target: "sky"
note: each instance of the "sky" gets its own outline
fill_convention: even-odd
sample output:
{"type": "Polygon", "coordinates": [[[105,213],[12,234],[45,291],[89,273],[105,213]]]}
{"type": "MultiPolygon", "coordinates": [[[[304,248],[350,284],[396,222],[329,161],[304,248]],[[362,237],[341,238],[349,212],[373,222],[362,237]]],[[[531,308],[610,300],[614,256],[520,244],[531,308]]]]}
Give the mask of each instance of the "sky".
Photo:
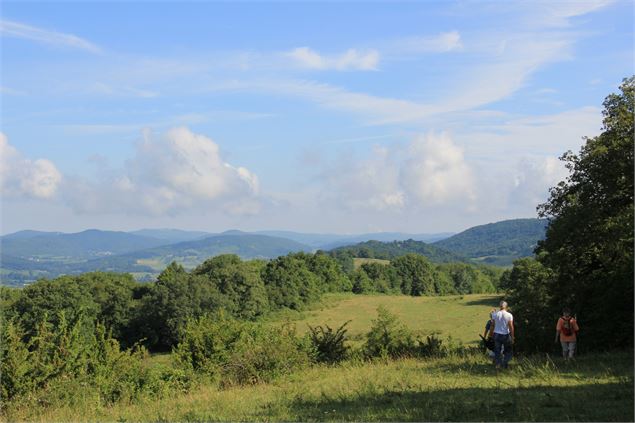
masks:
{"type": "Polygon", "coordinates": [[[633,1],[475,1],[167,2],[59,2],[3,1],[0,7],[0,142],[1,234],[27,229],[74,232],[90,228],[127,231],[143,228],[173,228],[210,231],[275,229],[319,233],[360,233],[390,231],[417,233],[457,232],[475,225],[515,218],[536,217],[536,206],[547,200],[549,189],[568,175],[559,158],[566,150],[579,151],[584,139],[601,133],[603,99],[617,90],[622,79],[633,74],[633,1]]]}

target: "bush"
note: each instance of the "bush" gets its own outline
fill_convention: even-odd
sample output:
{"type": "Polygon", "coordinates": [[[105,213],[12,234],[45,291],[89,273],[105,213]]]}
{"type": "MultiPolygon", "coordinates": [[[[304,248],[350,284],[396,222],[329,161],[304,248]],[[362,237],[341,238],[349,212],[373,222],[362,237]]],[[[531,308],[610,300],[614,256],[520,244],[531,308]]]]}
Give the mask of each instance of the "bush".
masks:
{"type": "Polygon", "coordinates": [[[310,332],[310,339],[313,347],[316,353],[316,361],[326,363],[334,363],[347,359],[349,347],[345,343],[347,339],[346,333],[347,331],[346,327],[350,321],[347,321],[334,331],[329,325],[313,327],[309,326],[310,332]]]}
{"type": "Polygon", "coordinates": [[[144,364],[148,354],[145,349],[121,350],[118,342],[111,337],[102,324],[92,324],[92,318],[79,310],[72,321],[67,320],[64,312],[59,313],[56,324],[49,323],[46,315],[40,321],[33,336],[29,337],[19,324],[9,321],[2,329],[0,343],[0,391],[2,401],[13,400],[20,397],[28,397],[32,401],[62,405],[72,404],[76,395],[92,395],[98,404],[107,405],[123,400],[132,400],[144,393],[156,394],[171,389],[173,385],[181,387],[188,386],[182,378],[177,385],[169,372],[158,373],[150,371],[144,364]]]}
{"type": "Polygon", "coordinates": [[[418,354],[423,357],[441,357],[447,355],[449,351],[447,346],[443,345],[443,341],[435,335],[430,335],[432,336],[427,336],[425,341],[418,340],[418,354]]]}
{"type": "Polygon", "coordinates": [[[304,366],[310,362],[311,348],[295,335],[294,329],[288,326],[273,327],[260,323],[238,321],[221,312],[214,315],[205,316],[197,320],[191,320],[186,326],[183,340],[173,352],[177,367],[189,372],[200,372],[223,384],[249,384],[265,382],[304,366]]]}
{"type": "Polygon", "coordinates": [[[415,349],[415,344],[412,332],[401,323],[396,316],[392,314],[381,305],[377,310],[378,315],[377,319],[373,320],[371,329],[366,335],[366,341],[363,347],[365,357],[400,357],[412,354],[415,349]]]}

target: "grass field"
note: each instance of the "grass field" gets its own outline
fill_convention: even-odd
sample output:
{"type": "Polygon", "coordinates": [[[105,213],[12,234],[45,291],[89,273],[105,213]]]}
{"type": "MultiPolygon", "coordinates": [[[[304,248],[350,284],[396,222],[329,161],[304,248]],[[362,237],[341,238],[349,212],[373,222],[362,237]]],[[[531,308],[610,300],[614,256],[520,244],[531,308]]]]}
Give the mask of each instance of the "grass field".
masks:
{"type": "MultiPolygon", "coordinates": [[[[190,392],[158,398],[143,397],[131,403],[119,403],[108,407],[97,405],[94,399],[77,398],[73,407],[31,407],[7,404],[1,421],[141,421],[154,422],[177,421],[633,421],[633,352],[581,355],[575,362],[563,362],[556,354],[513,359],[510,370],[497,372],[485,354],[471,351],[440,358],[363,361],[357,358],[335,366],[316,365],[278,379],[271,383],[221,389],[217,385],[204,381],[190,392]]],[[[379,305],[383,305],[402,319],[412,329],[422,334],[435,332],[469,344],[479,337],[490,309],[498,300],[497,296],[471,295],[450,297],[358,296],[335,294],[326,297],[320,306],[302,313],[277,314],[277,321],[293,319],[299,330],[315,324],[337,325],[351,318],[350,333],[360,342],[362,334],[367,331],[379,305]]],[[[148,365],[171,366],[170,354],[162,354],[151,357],[148,365]]]]}
{"type": "Polygon", "coordinates": [[[515,360],[510,370],[498,374],[483,355],[456,356],[427,360],[407,359],[382,362],[348,362],[335,367],[316,366],[280,379],[273,383],[224,389],[204,384],[190,393],[158,399],[142,399],[132,404],[120,404],[110,407],[98,407],[78,401],[74,408],[9,410],[6,421],[141,421],[154,422],[177,421],[185,422],[202,421],[633,421],[633,353],[614,353],[581,357],[572,364],[543,357],[515,360]]]}
{"type": "Polygon", "coordinates": [[[286,316],[294,320],[298,331],[307,331],[309,325],[313,326],[326,324],[333,328],[338,327],[350,319],[348,334],[355,343],[360,343],[377,315],[377,307],[383,306],[396,316],[418,335],[424,336],[434,334],[443,338],[451,336],[453,340],[466,344],[475,344],[479,341],[478,333],[482,334],[490,311],[500,301],[500,296],[492,295],[475,295],[432,297],[422,297],[375,295],[334,294],[325,297],[322,307],[294,315],[290,313],[286,316]]]}
{"type": "Polygon", "coordinates": [[[353,259],[354,263],[354,269],[357,270],[362,264],[367,263],[377,263],[387,265],[391,262],[388,260],[383,259],[365,258],[355,258],[353,259]]]}

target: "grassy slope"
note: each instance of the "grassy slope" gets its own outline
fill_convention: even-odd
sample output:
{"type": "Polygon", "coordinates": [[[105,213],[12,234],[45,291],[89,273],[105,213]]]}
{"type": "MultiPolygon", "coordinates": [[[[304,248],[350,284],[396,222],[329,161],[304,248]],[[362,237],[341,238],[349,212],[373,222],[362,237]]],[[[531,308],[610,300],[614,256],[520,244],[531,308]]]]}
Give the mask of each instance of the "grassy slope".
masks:
{"type": "Polygon", "coordinates": [[[411,329],[420,335],[436,334],[443,338],[450,336],[455,340],[466,344],[475,343],[479,340],[478,334],[483,332],[489,311],[497,304],[500,297],[491,295],[477,295],[430,297],[422,297],[371,295],[345,295],[339,294],[326,299],[326,306],[305,312],[294,318],[298,331],[306,331],[309,325],[313,326],[326,324],[333,328],[338,327],[346,321],[351,320],[347,327],[349,336],[355,341],[360,342],[371,325],[371,321],[377,317],[376,309],[382,305],[395,314],[411,329]]]}
{"type": "MultiPolygon", "coordinates": [[[[205,383],[187,394],[172,394],[162,398],[145,398],[131,404],[121,403],[111,407],[96,407],[90,399],[77,398],[74,408],[30,408],[9,405],[1,421],[346,421],[633,421],[633,353],[616,353],[601,355],[581,355],[575,363],[569,363],[543,356],[513,360],[511,370],[497,374],[483,353],[434,359],[409,359],[371,362],[353,361],[332,367],[316,366],[263,385],[222,389],[205,383]]],[[[414,298],[402,296],[354,296],[338,294],[329,296],[322,305],[303,313],[278,314],[278,318],[295,320],[299,331],[305,329],[307,324],[339,323],[352,318],[350,333],[358,338],[369,326],[378,305],[382,304],[408,322],[410,327],[421,333],[436,331],[465,342],[473,340],[482,329],[486,315],[496,297],[480,295],[449,297],[414,298]]],[[[170,365],[169,353],[152,357],[151,365],[170,365]]]]}
{"type": "Polygon", "coordinates": [[[29,410],[9,414],[8,420],[59,421],[570,421],[633,421],[633,355],[624,353],[582,357],[575,363],[553,362],[543,357],[516,361],[512,370],[498,374],[482,355],[425,360],[408,359],[373,363],[354,362],[335,367],[317,366],[281,379],[271,384],[221,390],[205,384],[191,393],[159,399],[145,399],[133,404],[123,404],[95,409],[80,403],[72,409],[47,410],[38,415],[29,410]]]}
{"type": "Polygon", "coordinates": [[[353,258],[354,265],[354,269],[356,270],[360,268],[363,264],[368,263],[377,263],[385,265],[388,265],[390,262],[390,260],[381,259],[367,258],[353,258]]]}

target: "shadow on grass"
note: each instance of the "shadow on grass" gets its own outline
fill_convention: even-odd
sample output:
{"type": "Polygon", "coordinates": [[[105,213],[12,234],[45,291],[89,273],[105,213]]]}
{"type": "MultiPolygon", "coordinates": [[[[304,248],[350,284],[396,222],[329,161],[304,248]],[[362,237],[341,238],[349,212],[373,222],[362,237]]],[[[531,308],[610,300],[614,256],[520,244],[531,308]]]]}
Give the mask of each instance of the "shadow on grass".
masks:
{"type": "Polygon", "coordinates": [[[465,372],[471,375],[484,376],[509,375],[515,377],[526,377],[543,376],[547,378],[557,375],[561,377],[577,379],[586,379],[594,377],[601,377],[605,375],[624,376],[633,375],[633,353],[615,353],[611,355],[598,355],[582,356],[572,361],[566,361],[556,354],[540,356],[535,355],[529,356],[515,355],[509,365],[509,369],[497,371],[494,366],[492,360],[482,352],[482,359],[476,360],[444,360],[438,361],[432,366],[438,371],[453,373],[465,372]]]}
{"type": "Polygon", "coordinates": [[[465,302],[465,305],[472,306],[490,306],[493,308],[498,308],[500,302],[504,297],[501,295],[492,295],[494,296],[484,298],[476,299],[465,302]]]}
{"type": "Polygon", "coordinates": [[[633,383],[613,383],[611,384],[591,384],[568,387],[494,388],[467,388],[432,391],[389,391],[378,393],[360,393],[352,398],[332,398],[324,397],[314,400],[297,399],[291,404],[290,415],[299,421],[571,421],[633,421],[633,383]]]}

